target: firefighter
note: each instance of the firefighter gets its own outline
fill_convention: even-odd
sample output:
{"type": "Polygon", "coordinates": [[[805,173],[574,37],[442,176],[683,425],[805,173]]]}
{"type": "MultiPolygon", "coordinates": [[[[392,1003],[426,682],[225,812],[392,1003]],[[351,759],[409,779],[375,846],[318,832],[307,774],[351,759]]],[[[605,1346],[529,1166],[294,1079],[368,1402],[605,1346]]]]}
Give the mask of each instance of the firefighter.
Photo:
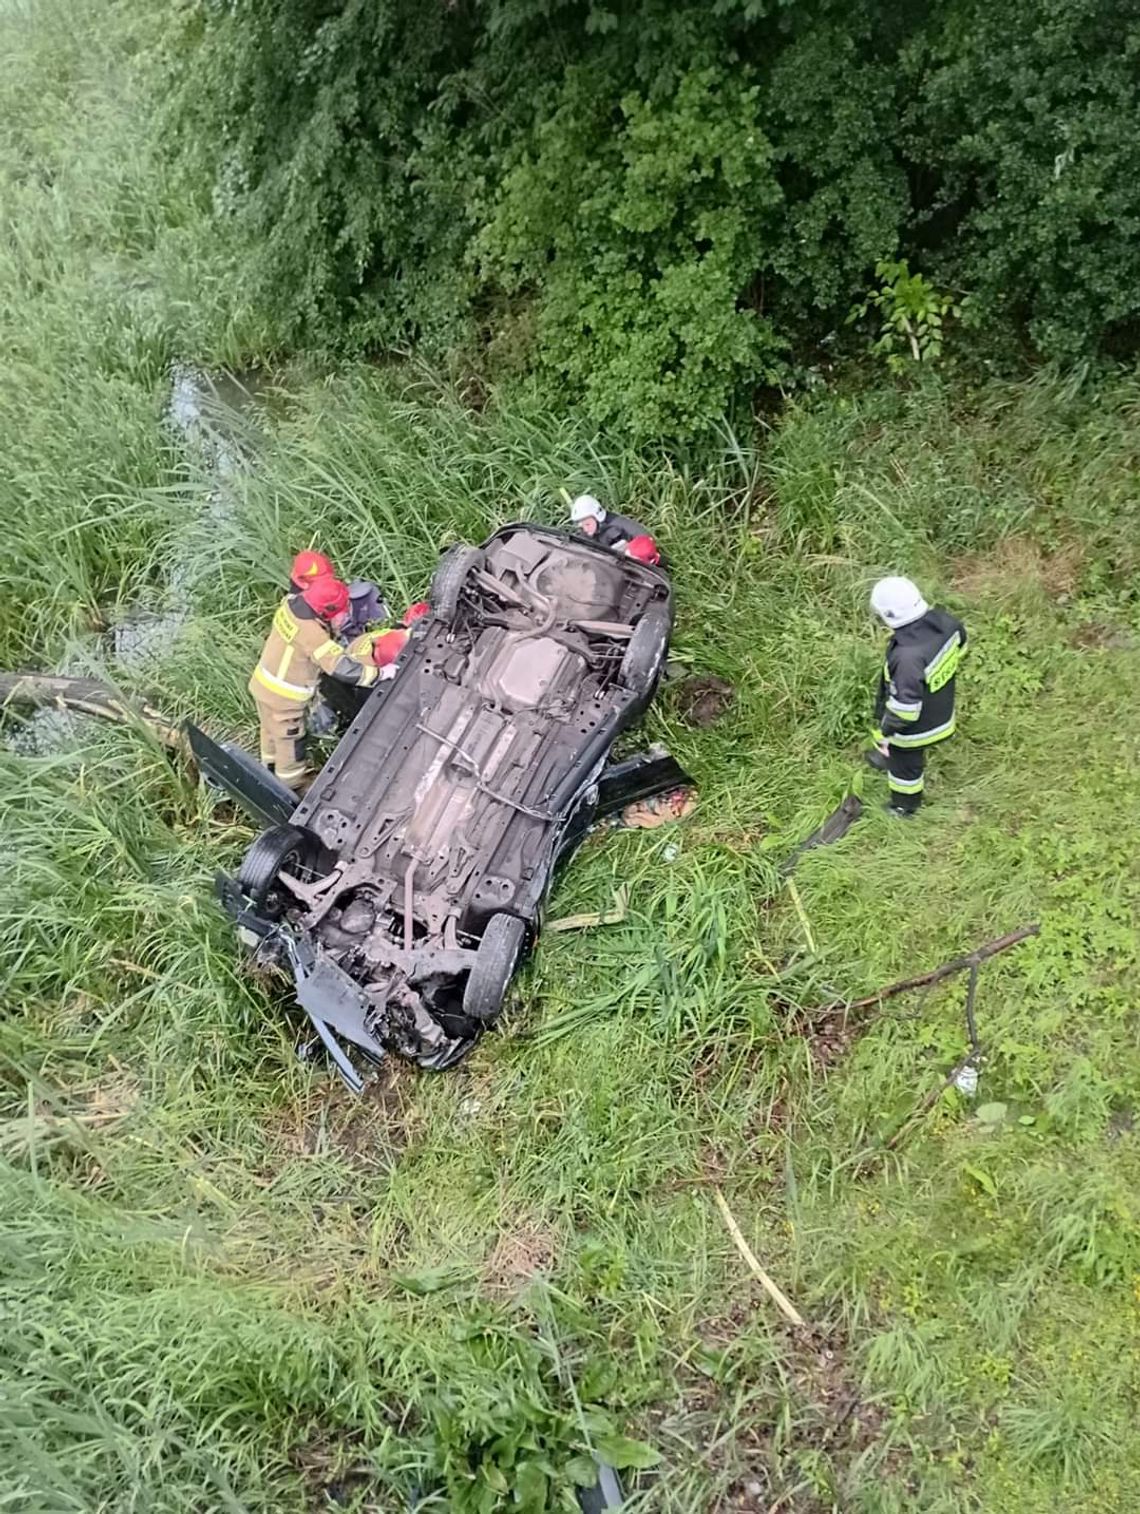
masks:
{"type": "Polygon", "coordinates": [[[293,587],[297,590],[302,590],[311,582],[320,577],[336,577],[335,569],[330,559],[323,553],[309,548],[298,553],[293,560],[290,576],[293,587]]]}
{"type": "Polygon", "coordinates": [[[964,624],[943,607],[930,608],[916,585],[909,579],[893,576],[876,582],[871,593],[871,609],[891,630],[876,702],[875,748],[865,754],[870,765],[887,773],[890,795],[887,811],[900,818],[911,818],[922,804],[926,749],[949,738],[955,731],[955,686],[957,670],[968,640],[964,624]]]}
{"type": "MultiPolygon", "coordinates": [[[[344,646],[365,632],[387,621],[390,617],[389,607],[379,587],[373,581],[358,578],[347,583],[350,605],[348,617],[338,632],[338,638],[344,646]]],[[[328,556],[314,549],[307,549],[294,556],[290,575],[292,586],[302,591],[308,584],[321,577],[337,578],[335,568],[328,556]]]]}
{"type": "Polygon", "coordinates": [[[583,494],[575,498],[570,507],[570,519],[575,528],[601,545],[610,548],[620,548],[633,539],[649,536],[646,528],[634,518],[607,511],[593,495],[583,494]]]}
{"type": "Polygon", "coordinates": [[[301,792],[306,780],[306,709],[315,698],[320,671],[352,685],[371,686],[380,674],[372,658],[372,638],[364,635],[345,649],[333,638],[350,611],[347,586],[330,575],[317,575],[301,591],[288,594],[278,607],[258,664],[248,684],[259,713],[261,760],[287,787],[301,792]]]}

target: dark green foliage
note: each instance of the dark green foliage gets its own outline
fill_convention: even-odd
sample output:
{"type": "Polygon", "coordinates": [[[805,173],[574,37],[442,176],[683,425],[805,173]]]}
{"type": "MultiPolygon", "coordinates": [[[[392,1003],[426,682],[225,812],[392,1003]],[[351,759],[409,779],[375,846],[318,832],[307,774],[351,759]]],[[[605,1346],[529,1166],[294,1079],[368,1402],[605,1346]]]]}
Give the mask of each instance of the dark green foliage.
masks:
{"type": "Polygon", "coordinates": [[[916,206],[917,236],[929,245],[944,276],[976,292],[990,314],[1009,316],[1046,354],[1074,358],[1104,348],[1133,352],[1137,337],[1140,211],[1140,140],[1136,131],[1140,58],[1140,12],[1105,0],[1010,0],[1000,5],[967,0],[949,9],[943,24],[924,37],[910,62],[918,88],[910,123],[909,150],[934,183],[916,206]]]}
{"type": "Polygon", "coordinates": [[[469,294],[461,276],[465,182],[462,145],[453,129],[441,145],[435,113],[446,104],[446,76],[463,60],[466,40],[465,8],[416,4],[414,0],[354,0],[333,9],[318,0],[248,0],[239,6],[209,0],[182,13],[170,66],[182,83],[172,120],[184,150],[212,175],[215,210],[242,223],[254,251],[248,276],[252,294],[272,312],[283,341],[390,347],[452,330],[469,294]],[[447,169],[424,179],[436,152],[447,169]]]}
{"type": "Polygon", "coordinates": [[[538,132],[534,150],[507,175],[497,210],[481,242],[508,289],[529,291],[538,303],[537,358],[544,371],[582,397],[589,413],[601,422],[623,422],[641,437],[687,435],[706,426],[755,381],[773,377],[780,340],[770,321],[737,302],[755,270],[756,248],[771,238],[781,194],[772,169],[770,145],[759,125],[758,89],[744,78],[713,68],[681,74],[674,89],[655,99],[636,92],[623,97],[615,114],[599,99],[589,70],[568,71],[559,110],[538,132]],[[566,186],[583,186],[568,207],[566,186]]]}
{"type": "Polygon", "coordinates": [[[876,264],[902,255],[944,295],[970,292],[976,325],[1061,357],[1132,350],[1140,306],[1140,155],[1135,130],[1140,23],[1104,0],[953,4],[699,3],[494,0],[424,7],[409,0],[351,0],[332,11],[315,0],[208,0],[184,13],[168,56],[177,88],[172,119],[208,178],[219,214],[238,219],[250,237],[249,298],[275,325],[278,343],[359,349],[457,350],[494,372],[529,370],[598,423],[617,421],[636,439],[702,436],[764,384],[793,382],[873,281],[876,264]]]}

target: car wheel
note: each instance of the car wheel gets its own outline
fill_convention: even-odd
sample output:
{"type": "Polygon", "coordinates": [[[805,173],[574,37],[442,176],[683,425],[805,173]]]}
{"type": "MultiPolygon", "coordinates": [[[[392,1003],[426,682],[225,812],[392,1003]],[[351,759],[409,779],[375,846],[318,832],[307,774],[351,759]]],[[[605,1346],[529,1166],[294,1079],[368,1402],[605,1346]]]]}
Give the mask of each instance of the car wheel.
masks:
{"type": "Polygon", "coordinates": [[[499,1015],[508,988],[521,959],[526,937],[526,925],[520,918],[503,913],[491,916],[483,935],[464,991],[463,1010],[471,1019],[486,1023],[499,1015]]]}
{"type": "Polygon", "coordinates": [[[257,838],[245,854],[237,875],[238,885],[259,914],[277,918],[284,906],[277,883],[279,873],[283,870],[295,872],[314,866],[320,849],[319,841],[313,833],[301,827],[282,825],[265,831],[257,838]]]}
{"type": "Polygon", "coordinates": [[[657,603],[648,606],[635,628],[623,656],[618,679],[624,687],[641,694],[651,694],[656,686],[668,647],[671,624],[669,612],[665,605],[657,603]]]}
{"type": "Polygon", "coordinates": [[[460,543],[448,549],[441,558],[432,580],[429,592],[429,600],[434,617],[451,626],[457,613],[463,591],[472,572],[483,565],[484,555],[481,549],[460,543]]]}

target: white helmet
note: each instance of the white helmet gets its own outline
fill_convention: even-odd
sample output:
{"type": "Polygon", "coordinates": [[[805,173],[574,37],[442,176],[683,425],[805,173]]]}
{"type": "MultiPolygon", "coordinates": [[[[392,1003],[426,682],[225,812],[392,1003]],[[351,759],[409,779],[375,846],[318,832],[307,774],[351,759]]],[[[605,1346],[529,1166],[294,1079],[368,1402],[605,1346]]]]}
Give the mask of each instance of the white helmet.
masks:
{"type": "Polygon", "coordinates": [[[871,608],[888,627],[897,628],[907,625],[919,619],[928,612],[929,606],[913,581],[902,577],[887,577],[876,582],[872,589],[870,599],[871,608]]]}
{"type": "Polygon", "coordinates": [[[598,500],[590,494],[582,494],[575,498],[570,507],[570,518],[573,524],[578,524],[591,517],[600,523],[605,520],[606,512],[598,500]]]}

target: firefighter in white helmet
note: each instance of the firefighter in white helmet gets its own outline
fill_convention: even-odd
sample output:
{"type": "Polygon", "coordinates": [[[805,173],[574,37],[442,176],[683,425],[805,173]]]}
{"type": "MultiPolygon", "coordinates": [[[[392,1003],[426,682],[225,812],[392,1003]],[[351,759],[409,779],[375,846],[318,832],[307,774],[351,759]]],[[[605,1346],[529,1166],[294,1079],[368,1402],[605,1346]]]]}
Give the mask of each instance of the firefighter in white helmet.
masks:
{"type": "Polygon", "coordinates": [[[582,493],[573,500],[570,507],[570,519],[576,529],[602,546],[620,549],[634,539],[649,536],[648,529],[634,518],[606,510],[594,496],[582,493]]]}
{"type": "Polygon", "coordinates": [[[968,640],[964,624],[943,607],[930,607],[916,585],[908,578],[890,577],[877,581],[871,592],[871,609],[891,631],[876,701],[875,748],[865,754],[870,765],[887,773],[890,795],[887,811],[901,818],[912,818],[923,800],[926,749],[949,738],[955,731],[955,687],[957,670],[968,640]]]}

